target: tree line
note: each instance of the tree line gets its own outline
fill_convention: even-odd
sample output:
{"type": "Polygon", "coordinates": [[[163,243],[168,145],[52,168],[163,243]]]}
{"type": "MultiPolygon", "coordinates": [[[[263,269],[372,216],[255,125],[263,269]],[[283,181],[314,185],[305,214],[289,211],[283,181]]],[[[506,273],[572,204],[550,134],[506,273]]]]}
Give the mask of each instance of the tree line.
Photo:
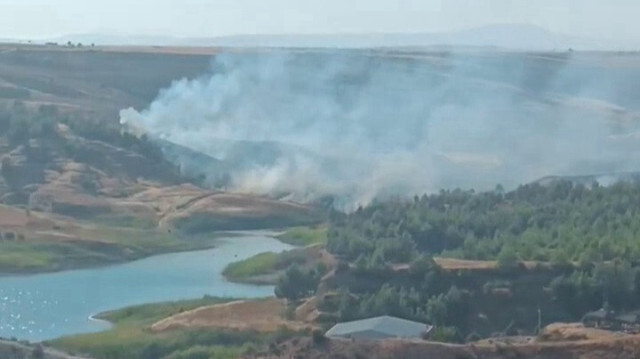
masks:
{"type": "Polygon", "coordinates": [[[389,201],[373,203],[350,214],[336,214],[332,216],[327,248],[333,253],[348,260],[356,260],[361,256],[367,259],[378,257],[385,262],[408,262],[419,253],[480,260],[490,260],[513,257],[519,260],[527,260],[560,263],[580,262],[585,263],[622,259],[635,263],[640,259],[640,193],[640,183],[623,182],[605,187],[595,183],[588,185],[559,180],[547,185],[536,183],[528,184],[506,193],[500,190],[485,192],[454,190],[416,197],[411,201],[389,201]]]}

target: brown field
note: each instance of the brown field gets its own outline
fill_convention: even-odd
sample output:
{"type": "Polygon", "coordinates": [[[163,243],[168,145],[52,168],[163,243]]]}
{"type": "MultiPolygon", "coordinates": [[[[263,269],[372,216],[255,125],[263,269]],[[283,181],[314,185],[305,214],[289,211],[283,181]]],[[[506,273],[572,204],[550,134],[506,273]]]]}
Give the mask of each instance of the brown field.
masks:
{"type": "Polygon", "coordinates": [[[68,48],[64,46],[47,46],[0,44],[0,88],[8,91],[0,91],[0,102],[18,100],[33,105],[52,104],[61,109],[92,114],[99,120],[118,121],[118,114],[121,109],[129,107],[144,108],[157,96],[159,90],[170,85],[172,81],[182,78],[194,78],[207,72],[210,66],[211,56],[217,53],[217,49],[207,48],[108,47],[98,47],[68,48]],[[18,89],[22,92],[9,91],[18,89]]]}
{"type": "MultiPolygon", "coordinates": [[[[496,261],[466,260],[453,258],[448,258],[436,257],[434,259],[438,265],[444,269],[451,270],[488,270],[497,268],[498,262],[496,261]]],[[[544,263],[537,262],[533,261],[525,261],[521,263],[528,269],[532,269],[539,265],[544,265],[544,263]]]]}
{"type": "MultiPolygon", "coordinates": [[[[496,269],[498,265],[497,261],[475,260],[471,260],[452,258],[438,257],[434,257],[434,260],[438,266],[446,270],[489,270],[496,269]]],[[[520,263],[528,269],[533,269],[539,265],[546,265],[545,263],[530,261],[524,261],[520,263]]],[[[393,265],[393,269],[397,271],[404,271],[409,270],[411,264],[404,263],[393,265]]]]}
{"type": "Polygon", "coordinates": [[[28,215],[27,217],[26,211],[2,205],[0,205],[0,227],[18,227],[22,228],[26,226],[31,222],[35,223],[28,215]]]}
{"type": "Polygon", "coordinates": [[[497,261],[489,261],[467,260],[451,258],[446,258],[438,257],[434,259],[437,264],[444,269],[451,270],[484,270],[493,269],[497,267],[497,261]]]}
{"type": "Polygon", "coordinates": [[[260,332],[274,332],[280,328],[285,327],[292,330],[301,330],[310,328],[310,325],[296,321],[284,319],[286,307],[285,300],[271,299],[248,301],[238,301],[199,308],[169,317],[152,325],[151,330],[155,332],[160,332],[178,329],[211,328],[241,330],[254,330],[260,332]]]}
{"type": "Polygon", "coordinates": [[[581,323],[555,323],[546,327],[538,337],[538,340],[542,342],[555,342],[594,341],[614,339],[627,338],[631,335],[621,332],[615,332],[601,329],[586,327],[581,323]]]}
{"type": "Polygon", "coordinates": [[[23,234],[28,233],[30,238],[59,237],[67,239],[76,237],[70,234],[81,227],[78,223],[74,223],[72,219],[50,214],[34,212],[28,212],[24,209],[0,205],[0,234],[10,232],[14,232],[18,234],[23,234]]]}
{"type": "Polygon", "coordinates": [[[252,48],[230,47],[198,46],[171,46],[131,45],[107,45],[90,47],[86,46],[80,48],[61,45],[54,46],[50,45],[21,44],[7,43],[0,43],[0,53],[6,52],[17,51],[49,52],[82,53],[98,53],[102,52],[107,53],[152,54],[183,55],[191,55],[198,56],[205,55],[210,56],[218,54],[222,52],[249,52],[270,51],[266,48],[252,48]]]}

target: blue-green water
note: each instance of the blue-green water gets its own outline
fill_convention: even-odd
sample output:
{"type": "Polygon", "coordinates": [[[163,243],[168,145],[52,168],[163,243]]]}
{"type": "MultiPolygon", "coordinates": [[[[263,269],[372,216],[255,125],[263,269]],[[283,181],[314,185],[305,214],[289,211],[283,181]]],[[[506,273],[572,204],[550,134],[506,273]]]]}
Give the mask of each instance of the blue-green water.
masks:
{"type": "Polygon", "coordinates": [[[108,310],[139,304],[184,299],[198,298],[207,295],[223,297],[265,297],[273,294],[273,287],[237,284],[226,281],[221,274],[227,264],[264,252],[280,252],[291,247],[259,232],[248,232],[241,235],[222,239],[217,248],[208,250],[160,255],[129,263],[106,267],[27,276],[0,277],[0,336],[7,338],[13,337],[34,341],[46,340],[66,335],[99,331],[108,328],[109,324],[91,319],[91,315],[108,310]]]}

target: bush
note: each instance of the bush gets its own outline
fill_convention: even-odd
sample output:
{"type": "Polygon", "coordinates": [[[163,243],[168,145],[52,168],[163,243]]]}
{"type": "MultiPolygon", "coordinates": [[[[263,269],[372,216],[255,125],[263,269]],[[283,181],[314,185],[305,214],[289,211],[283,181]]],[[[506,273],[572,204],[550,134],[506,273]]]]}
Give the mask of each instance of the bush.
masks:
{"type": "Polygon", "coordinates": [[[229,264],[223,271],[223,275],[228,278],[237,280],[239,279],[243,279],[258,275],[271,273],[278,269],[275,267],[277,266],[279,254],[268,252],[259,254],[247,259],[229,264]]]}
{"type": "Polygon", "coordinates": [[[279,298],[285,298],[289,301],[295,302],[297,300],[312,295],[315,291],[320,280],[320,275],[315,270],[303,271],[296,265],[292,265],[279,279],[274,291],[276,296],[279,298]]]}
{"type": "Polygon", "coordinates": [[[326,339],[327,339],[322,331],[318,329],[314,329],[312,333],[312,339],[315,345],[326,343],[326,339]]]}
{"type": "Polygon", "coordinates": [[[437,327],[433,329],[431,335],[429,336],[430,340],[439,342],[452,343],[456,343],[461,342],[459,333],[457,329],[452,327],[437,327]]]}
{"type": "Polygon", "coordinates": [[[509,246],[504,246],[500,252],[497,258],[498,267],[504,269],[514,269],[518,267],[518,258],[516,253],[514,249],[509,246]]]}
{"type": "Polygon", "coordinates": [[[324,227],[318,227],[314,228],[306,227],[295,227],[276,237],[282,242],[296,246],[306,246],[321,243],[325,243],[327,235],[327,229],[324,227]]]}

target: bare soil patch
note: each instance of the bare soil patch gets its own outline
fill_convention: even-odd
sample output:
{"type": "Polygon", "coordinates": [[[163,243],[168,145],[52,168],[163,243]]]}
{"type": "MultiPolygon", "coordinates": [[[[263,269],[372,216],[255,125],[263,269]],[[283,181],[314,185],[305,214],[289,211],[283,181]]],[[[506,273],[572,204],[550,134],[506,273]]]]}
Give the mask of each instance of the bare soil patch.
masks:
{"type": "Polygon", "coordinates": [[[286,308],[285,300],[271,299],[252,301],[238,301],[199,308],[169,317],[152,325],[151,330],[155,332],[159,332],[180,329],[211,328],[241,330],[254,330],[260,332],[274,332],[283,327],[293,330],[301,330],[311,327],[304,323],[285,319],[284,315],[286,308]]]}

